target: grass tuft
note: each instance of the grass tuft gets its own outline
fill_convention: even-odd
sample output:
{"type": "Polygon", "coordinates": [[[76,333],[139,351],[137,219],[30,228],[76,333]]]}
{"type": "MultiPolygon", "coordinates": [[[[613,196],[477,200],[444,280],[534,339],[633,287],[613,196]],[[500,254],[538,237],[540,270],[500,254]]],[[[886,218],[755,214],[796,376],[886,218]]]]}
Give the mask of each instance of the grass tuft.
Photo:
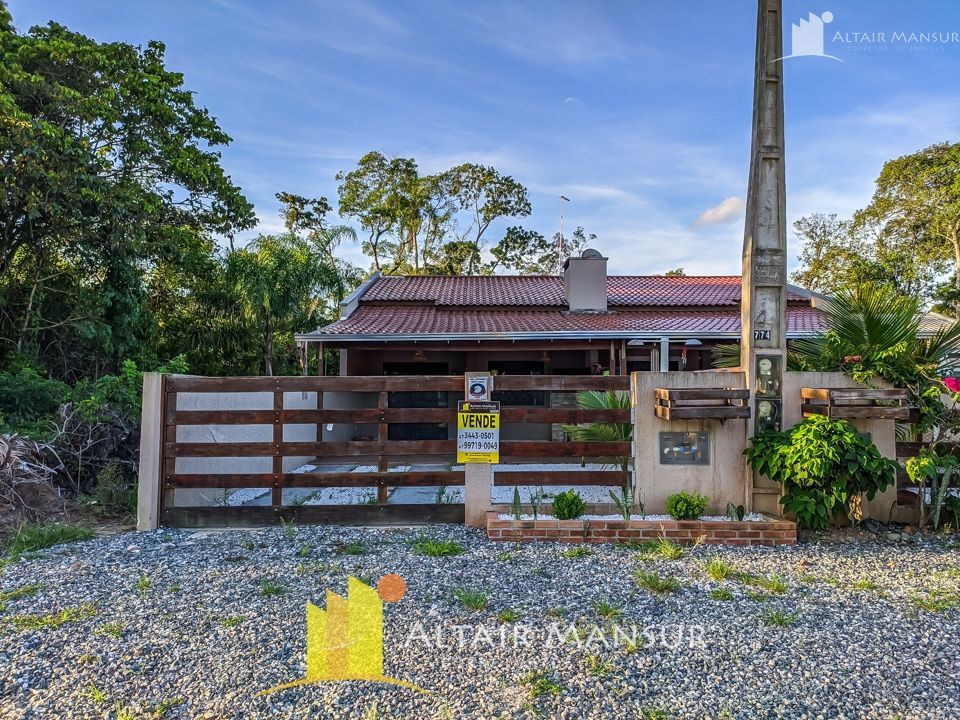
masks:
{"type": "Polygon", "coordinates": [[[571,548],[561,551],[560,556],[566,559],[579,559],[589,557],[593,555],[593,551],[589,548],[583,545],[578,545],[571,548]]]}
{"type": "Polygon", "coordinates": [[[723,560],[719,555],[714,555],[708,562],[704,564],[704,569],[708,576],[717,581],[721,581],[737,576],[737,569],[732,565],[723,560]]]}
{"type": "Polygon", "coordinates": [[[675,592],[680,589],[681,585],[680,581],[676,577],[670,576],[661,576],[655,572],[637,569],[634,574],[635,582],[641,587],[657,595],[665,595],[675,592]]]}
{"type": "Polygon", "coordinates": [[[563,690],[563,686],[555,680],[545,671],[532,672],[525,676],[522,681],[528,688],[528,692],[530,700],[536,700],[544,696],[549,695],[555,696],[561,694],[563,690]]]}
{"type": "Polygon", "coordinates": [[[263,580],[261,583],[261,594],[264,596],[283,596],[288,591],[282,586],[269,580],[263,580]]]}
{"type": "Polygon", "coordinates": [[[762,615],[762,619],[766,624],[774,626],[783,627],[793,624],[800,616],[800,612],[786,613],[776,610],[769,610],[762,615]]]}
{"type": "Polygon", "coordinates": [[[620,606],[610,603],[603,599],[593,602],[593,610],[599,617],[605,620],[612,620],[622,616],[622,611],[620,606]]]}
{"type": "Polygon", "coordinates": [[[713,600],[724,601],[728,601],[733,599],[733,593],[729,589],[725,588],[716,588],[710,592],[710,596],[713,600]]]}
{"type": "Polygon", "coordinates": [[[484,591],[477,591],[464,588],[459,588],[454,591],[454,596],[467,608],[475,611],[479,611],[483,610],[487,607],[489,599],[489,594],[484,591]]]}
{"type": "Polygon", "coordinates": [[[501,622],[506,623],[510,623],[514,622],[520,618],[520,614],[518,611],[508,608],[497,613],[496,618],[501,622]]]}
{"type": "Polygon", "coordinates": [[[36,595],[42,587],[40,584],[33,583],[16,588],[12,590],[4,591],[0,592],[0,604],[4,604],[8,602],[36,595]]]}
{"type": "Polygon", "coordinates": [[[341,555],[358,556],[365,555],[367,552],[367,548],[362,542],[356,541],[352,541],[347,543],[341,543],[334,548],[334,552],[341,555]]]}
{"type": "Polygon", "coordinates": [[[424,535],[420,535],[415,539],[411,545],[413,552],[417,554],[432,557],[445,557],[459,555],[465,553],[465,548],[459,543],[453,540],[440,540],[428,537],[424,535]]]}
{"type": "Polygon", "coordinates": [[[93,539],[96,534],[89,528],[74,525],[54,523],[26,524],[20,527],[7,544],[6,553],[13,558],[18,558],[25,553],[35,552],[62,544],[93,539]]]}
{"type": "Polygon", "coordinates": [[[8,624],[20,631],[34,630],[55,629],[67,623],[87,619],[94,616],[97,612],[96,606],[89,603],[78,606],[67,608],[58,612],[43,615],[33,614],[19,615],[0,619],[0,623],[8,624]]]}

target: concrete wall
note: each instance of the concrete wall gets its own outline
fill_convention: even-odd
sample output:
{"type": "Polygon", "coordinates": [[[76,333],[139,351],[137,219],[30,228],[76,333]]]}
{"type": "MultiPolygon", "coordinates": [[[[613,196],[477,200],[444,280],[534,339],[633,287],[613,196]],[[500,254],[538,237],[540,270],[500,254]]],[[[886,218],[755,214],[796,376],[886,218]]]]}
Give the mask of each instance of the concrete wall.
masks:
{"type": "Polygon", "coordinates": [[[638,372],[630,375],[635,418],[634,436],[635,458],[635,482],[637,499],[643,501],[647,513],[663,513],[666,497],[681,490],[705,495],[710,499],[709,514],[723,514],[728,501],[739,505],[747,502],[746,466],[742,453],[746,440],[746,423],[742,420],[692,420],[668,421],[655,416],[655,388],[728,388],[741,389],[745,386],[743,372],[638,372]],[[685,432],[706,430],[710,435],[710,463],[706,465],[665,465],[660,462],[660,432],[685,432]]]}

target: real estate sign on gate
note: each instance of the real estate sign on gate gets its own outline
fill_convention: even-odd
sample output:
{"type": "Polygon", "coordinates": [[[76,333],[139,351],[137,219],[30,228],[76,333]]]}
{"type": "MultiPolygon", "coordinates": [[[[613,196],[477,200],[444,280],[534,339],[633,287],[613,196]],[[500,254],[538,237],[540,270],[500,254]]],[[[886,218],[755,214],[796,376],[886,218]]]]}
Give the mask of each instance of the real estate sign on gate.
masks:
{"type": "Polygon", "coordinates": [[[496,401],[459,401],[457,417],[457,463],[499,463],[500,402],[496,401]]]}

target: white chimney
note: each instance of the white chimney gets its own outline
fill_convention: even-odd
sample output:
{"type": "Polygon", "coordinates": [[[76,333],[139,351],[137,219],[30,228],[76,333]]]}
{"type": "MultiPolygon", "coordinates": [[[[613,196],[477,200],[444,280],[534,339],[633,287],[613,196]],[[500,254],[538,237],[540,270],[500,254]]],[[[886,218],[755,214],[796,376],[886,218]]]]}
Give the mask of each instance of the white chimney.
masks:
{"type": "Polygon", "coordinates": [[[603,312],[607,310],[607,259],[594,249],[585,249],[579,257],[570,257],[564,262],[563,271],[565,296],[569,311],[603,312]]]}

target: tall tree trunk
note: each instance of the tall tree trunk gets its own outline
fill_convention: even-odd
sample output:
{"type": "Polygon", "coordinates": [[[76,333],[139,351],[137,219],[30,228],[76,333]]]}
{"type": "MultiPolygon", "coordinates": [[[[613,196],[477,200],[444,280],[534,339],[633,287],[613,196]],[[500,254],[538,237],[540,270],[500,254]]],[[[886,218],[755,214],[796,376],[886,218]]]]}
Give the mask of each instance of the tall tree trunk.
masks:
{"type": "Polygon", "coordinates": [[[273,334],[271,324],[269,321],[265,325],[262,346],[262,351],[264,366],[264,372],[266,376],[273,376],[273,334]]]}

